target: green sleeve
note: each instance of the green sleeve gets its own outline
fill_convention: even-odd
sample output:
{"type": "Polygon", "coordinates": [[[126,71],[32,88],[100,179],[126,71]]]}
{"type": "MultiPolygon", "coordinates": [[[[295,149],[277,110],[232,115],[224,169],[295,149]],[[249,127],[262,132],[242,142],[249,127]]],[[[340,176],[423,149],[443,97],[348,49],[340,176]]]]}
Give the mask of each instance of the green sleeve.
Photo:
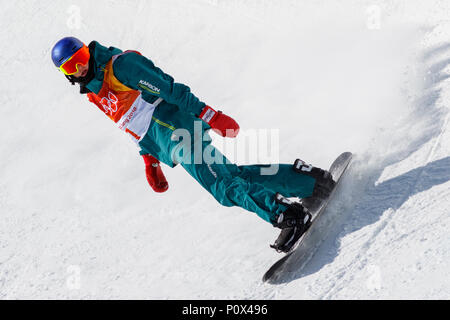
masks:
{"type": "Polygon", "coordinates": [[[206,103],[201,102],[194,94],[192,94],[189,87],[183,84],[174,82],[173,78],[154,65],[153,62],[145,57],[134,52],[130,52],[120,56],[114,61],[114,74],[118,80],[130,88],[142,91],[153,96],[161,97],[167,102],[178,106],[183,110],[187,111],[197,116],[200,114],[206,103]]]}

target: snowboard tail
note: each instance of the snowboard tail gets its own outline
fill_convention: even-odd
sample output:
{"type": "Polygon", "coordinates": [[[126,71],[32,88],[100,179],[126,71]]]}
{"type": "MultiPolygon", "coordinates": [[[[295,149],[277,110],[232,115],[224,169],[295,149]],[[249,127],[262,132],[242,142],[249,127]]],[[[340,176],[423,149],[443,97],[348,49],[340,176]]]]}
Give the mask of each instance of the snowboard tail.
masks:
{"type": "Polygon", "coordinates": [[[263,282],[278,283],[289,273],[295,271],[300,271],[312,255],[317,247],[308,247],[307,243],[311,242],[317,234],[314,230],[315,221],[319,218],[326,209],[328,204],[332,198],[340,182],[341,178],[351,161],[352,157],[352,152],[345,152],[338,156],[330,167],[329,171],[336,183],[329,197],[317,208],[311,213],[313,217],[309,227],[299,240],[297,241],[286,255],[273,264],[263,276],[263,282]]]}

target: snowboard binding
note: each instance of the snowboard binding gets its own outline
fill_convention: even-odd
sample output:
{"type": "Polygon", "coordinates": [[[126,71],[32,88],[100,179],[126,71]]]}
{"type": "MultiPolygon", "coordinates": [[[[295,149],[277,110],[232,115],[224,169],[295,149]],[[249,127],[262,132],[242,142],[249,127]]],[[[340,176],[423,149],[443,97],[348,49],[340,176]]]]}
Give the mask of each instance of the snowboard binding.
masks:
{"type": "Polygon", "coordinates": [[[301,200],[301,204],[309,210],[313,212],[318,209],[323,202],[328,198],[334,188],[336,183],[333,178],[329,171],[324,170],[320,168],[311,166],[300,159],[296,159],[293,165],[293,170],[301,174],[304,174],[312,177],[316,180],[312,194],[310,197],[304,198],[301,200]]]}
{"type": "MultiPolygon", "coordinates": [[[[331,201],[337,185],[341,182],[343,174],[350,164],[352,157],[352,152],[344,152],[336,158],[328,170],[330,175],[327,180],[328,174],[324,173],[325,182],[328,182],[334,186],[330,194],[323,200],[318,208],[314,210],[306,206],[305,199],[314,199],[313,197],[303,198],[300,203],[300,207],[306,207],[307,211],[313,215],[313,219],[308,221],[306,230],[291,247],[289,251],[274,263],[265,273],[262,281],[274,284],[284,283],[289,277],[293,271],[300,272],[305,266],[319,246],[311,246],[312,240],[316,243],[321,241],[320,236],[327,230],[317,228],[317,224],[326,212],[330,201],[331,201]],[[333,176],[333,182],[329,181],[330,176],[333,176]]],[[[282,245],[278,249],[281,253],[286,251],[282,245]]],[[[290,199],[286,199],[285,203],[289,207],[290,199]]],[[[276,239],[279,244],[284,243],[280,240],[276,239]]],[[[276,245],[272,245],[273,248],[277,249],[276,245]]],[[[283,197],[277,196],[282,201],[283,197]]],[[[288,214],[287,211],[282,214],[288,214]]],[[[281,233],[285,232],[283,228],[281,233]]],[[[316,190],[316,195],[319,195],[316,190]]],[[[297,167],[301,167],[302,164],[297,167]]],[[[294,237],[296,236],[294,232],[294,237]]]]}
{"type": "Polygon", "coordinates": [[[275,198],[276,202],[287,206],[287,209],[279,215],[277,220],[273,225],[276,227],[281,229],[281,233],[275,241],[275,243],[269,246],[279,252],[289,252],[292,247],[297,241],[311,225],[312,215],[301,203],[291,201],[280,194],[276,192],[275,198]]]}

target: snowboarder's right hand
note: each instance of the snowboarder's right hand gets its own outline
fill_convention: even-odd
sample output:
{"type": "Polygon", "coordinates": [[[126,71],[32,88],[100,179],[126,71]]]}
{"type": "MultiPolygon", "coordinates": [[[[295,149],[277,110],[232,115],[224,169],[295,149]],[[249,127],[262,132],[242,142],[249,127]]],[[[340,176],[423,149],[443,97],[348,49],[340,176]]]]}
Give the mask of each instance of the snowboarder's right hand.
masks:
{"type": "Polygon", "coordinates": [[[219,111],[215,110],[209,106],[205,106],[199,116],[199,118],[208,123],[213,130],[217,133],[223,137],[232,137],[232,138],[236,137],[239,131],[239,126],[235,120],[219,111]]]}
{"type": "Polygon", "coordinates": [[[159,160],[155,158],[149,154],[145,154],[147,155],[142,155],[145,163],[145,167],[147,180],[149,184],[155,192],[161,193],[167,191],[168,187],[168,183],[161,169],[159,160]]]}

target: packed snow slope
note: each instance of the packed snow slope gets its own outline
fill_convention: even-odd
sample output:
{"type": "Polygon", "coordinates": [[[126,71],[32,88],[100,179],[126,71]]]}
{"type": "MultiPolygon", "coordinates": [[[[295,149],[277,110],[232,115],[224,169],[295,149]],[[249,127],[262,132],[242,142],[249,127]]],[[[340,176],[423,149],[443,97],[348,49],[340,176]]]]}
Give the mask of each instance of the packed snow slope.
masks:
{"type": "MultiPolygon", "coordinates": [[[[450,295],[450,139],[449,120],[450,86],[450,1],[399,0],[395,1],[236,1],[222,0],[96,1],[1,1],[0,42],[2,132],[0,146],[0,299],[42,298],[83,299],[218,299],[398,299],[448,299],[450,295]],[[49,51],[57,40],[70,34],[88,42],[94,39],[105,45],[139,50],[175,79],[190,86],[198,98],[236,118],[243,130],[279,129],[279,161],[290,164],[297,157],[324,168],[343,150],[357,154],[323,226],[323,241],[305,269],[291,281],[277,286],[261,283],[261,275],[280,256],[268,247],[279,231],[256,216],[237,207],[222,207],[181,168],[163,168],[170,184],[168,192],[156,195],[146,183],[143,162],[134,143],[71,86],[52,64],[49,51]]],[[[215,135],[214,142],[220,146],[222,139],[215,135]]]]}

